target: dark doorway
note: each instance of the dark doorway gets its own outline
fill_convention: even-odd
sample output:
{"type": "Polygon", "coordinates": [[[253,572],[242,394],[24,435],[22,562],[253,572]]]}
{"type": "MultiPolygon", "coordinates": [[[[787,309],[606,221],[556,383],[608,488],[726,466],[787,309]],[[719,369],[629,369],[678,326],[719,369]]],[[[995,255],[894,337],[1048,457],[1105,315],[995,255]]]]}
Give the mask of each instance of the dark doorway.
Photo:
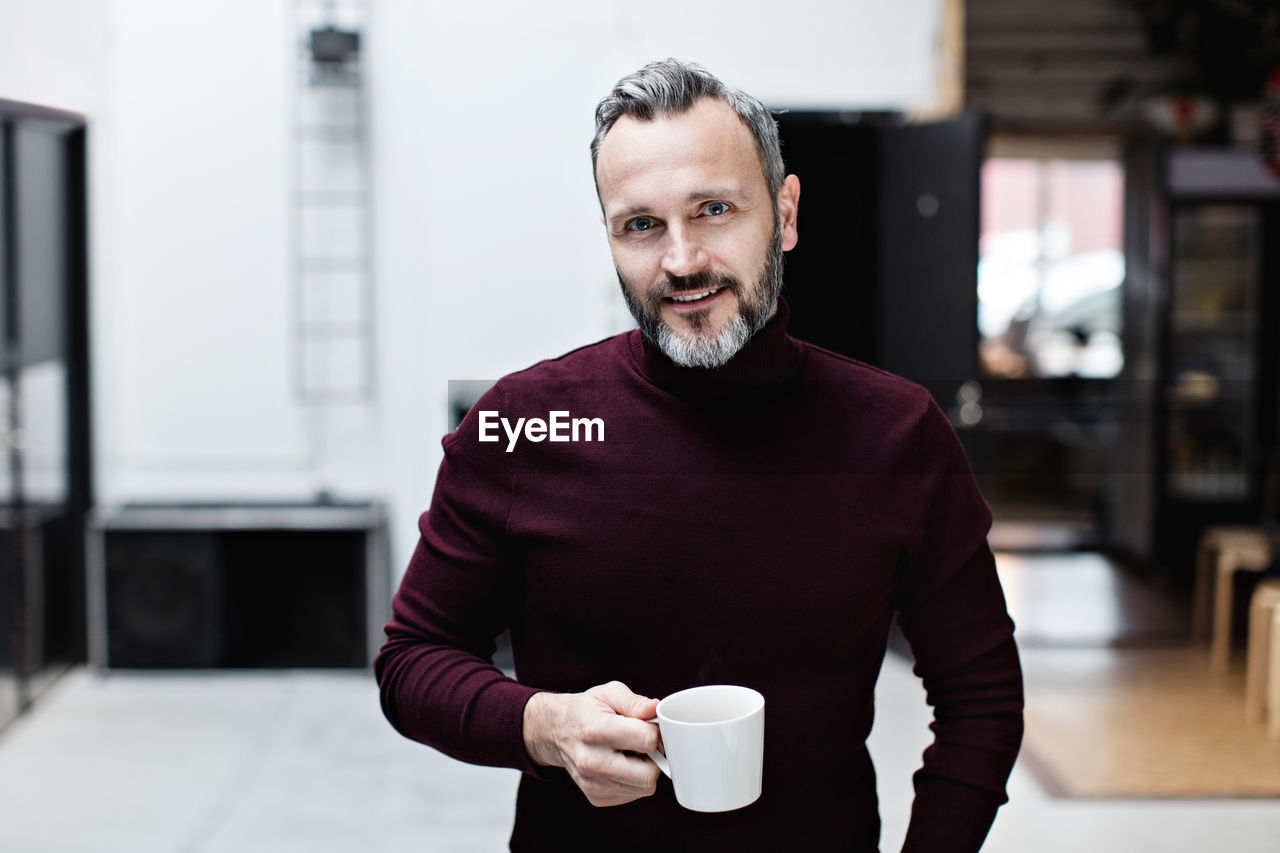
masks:
{"type": "Polygon", "coordinates": [[[0,353],[0,408],[6,440],[0,465],[0,676],[0,724],[30,703],[34,685],[45,682],[47,673],[62,664],[86,659],[84,520],[92,501],[89,418],[86,204],[86,130],[83,116],[18,102],[0,101],[0,324],[4,345],[0,353]]]}
{"type": "Polygon", "coordinates": [[[980,468],[979,445],[970,435],[982,421],[981,387],[977,384],[976,276],[978,243],[979,178],[985,128],[977,115],[963,115],[945,121],[911,124],[894,114],[784,111],[779,117],[786,168],[801,180],[800,242],[787,258],[785,293],[791,308],[791,330],[797,337],[912,379],[928,388],[959,430],[976,469],[980,468]]]}

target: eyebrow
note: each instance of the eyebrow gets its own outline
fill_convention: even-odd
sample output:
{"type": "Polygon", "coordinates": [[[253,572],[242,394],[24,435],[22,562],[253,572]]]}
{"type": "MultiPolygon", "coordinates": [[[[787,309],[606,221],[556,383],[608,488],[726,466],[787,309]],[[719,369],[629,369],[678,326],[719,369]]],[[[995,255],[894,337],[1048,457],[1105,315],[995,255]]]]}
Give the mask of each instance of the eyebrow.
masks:
{"type": "MultiPolygon", "coordinates": [[[[740,195],[736,189],[722,186],[693,191],[685,196],[683,204],[692,204],[699,201],[721,199],[732,199],[740,195]]],[[[613,227],[638,214],[647,213],[651,208],[646,205],[631,205],[608,217],[609,226],[613,227]]]]}

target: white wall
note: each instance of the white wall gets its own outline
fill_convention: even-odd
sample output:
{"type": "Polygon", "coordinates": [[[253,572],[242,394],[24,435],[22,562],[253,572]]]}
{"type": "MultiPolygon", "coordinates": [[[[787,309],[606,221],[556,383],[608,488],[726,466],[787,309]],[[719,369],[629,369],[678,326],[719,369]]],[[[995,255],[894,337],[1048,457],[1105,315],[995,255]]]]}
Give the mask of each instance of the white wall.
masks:
{"type": "Polygon", "coordinates": [[[95,113],[100,110],[105,92],[110,19],[109,10],[101,0],[0,0],[0,98],[57,107],[71,111],[95,113]]]}
{"type": "Polygon", "coordinates": [[[671,55],[696,61],[775,106],[922,108],[934,100],[939,0],[904,0],[888,8],[874,0],[604,3],[573,0],[546,3],[371,0],[367,38],[375,179],[378,397],[369,405],[327,410],[321,418],[295,400],[291,378],[290,216],[293,2],[130,0],[0,1],[0,96],[83,110],[91,117],[93,326],[99,500],[306,498],[319,486],[333,486],[341,497],[386,497],[393,508],[393,563],[402,567],[414,542],[413,520],[428,502],[445,422],[448,379],[490,379],[629,326],[598,219],[587,152],[594,104],[617,78],[650,60],[671,55]]]}

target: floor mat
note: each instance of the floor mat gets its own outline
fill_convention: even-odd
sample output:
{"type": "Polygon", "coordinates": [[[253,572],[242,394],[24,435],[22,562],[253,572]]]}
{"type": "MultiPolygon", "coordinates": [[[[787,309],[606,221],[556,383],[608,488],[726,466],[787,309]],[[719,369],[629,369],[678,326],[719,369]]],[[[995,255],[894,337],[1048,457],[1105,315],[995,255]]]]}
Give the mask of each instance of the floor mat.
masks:
{"type": "Polygon", "coordinates": [[[1023,649],[1027,704],[1023,759],[1051,794],[1072,797],[1201,798],[1280,797],[1280,740],[1269,739],[1263,722],[1246,722],[1243,709],[1243,661],[1237,659],[1227,676],[1210,675],[1207,649],[1191,646],[1174,648],[1023,649]]]}

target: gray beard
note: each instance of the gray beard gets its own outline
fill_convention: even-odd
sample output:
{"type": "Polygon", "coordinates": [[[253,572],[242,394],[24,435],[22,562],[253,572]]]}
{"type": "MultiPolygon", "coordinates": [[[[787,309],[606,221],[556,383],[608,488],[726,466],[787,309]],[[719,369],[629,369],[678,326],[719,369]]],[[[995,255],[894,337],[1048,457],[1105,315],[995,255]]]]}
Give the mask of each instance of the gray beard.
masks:
{"type": "Polygon", "coordinates": [[[708,369],[723,366],[744,347],[758,329],[753,329],[739,312],[729,322],[716,336],[710,337],[695,334],[683,335],[677,334],[666,323],[659,323],[655,343],[671,361],[681,367],[704,368],[708,369]]]}

